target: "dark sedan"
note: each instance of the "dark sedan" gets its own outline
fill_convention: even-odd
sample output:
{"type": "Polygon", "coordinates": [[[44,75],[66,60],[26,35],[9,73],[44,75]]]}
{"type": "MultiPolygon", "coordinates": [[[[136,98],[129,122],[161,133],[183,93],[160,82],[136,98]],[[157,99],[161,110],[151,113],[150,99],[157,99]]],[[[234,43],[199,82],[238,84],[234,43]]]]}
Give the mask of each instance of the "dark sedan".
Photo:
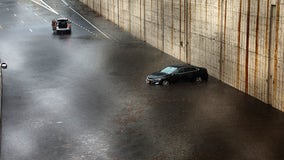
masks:
{"type": "Polygon", "coordinates": [[[179,81],[193,81],[200,80],[207,81],[208,79],[208,73],[206,68],[199,67],[191,65],[170,65],[172,66],[168,66],[161,70],[157,72],[151,74],[147,76],[146,81],[146,83],[151,84],[160,84],[166,86],[172,83],[179,81]]]}

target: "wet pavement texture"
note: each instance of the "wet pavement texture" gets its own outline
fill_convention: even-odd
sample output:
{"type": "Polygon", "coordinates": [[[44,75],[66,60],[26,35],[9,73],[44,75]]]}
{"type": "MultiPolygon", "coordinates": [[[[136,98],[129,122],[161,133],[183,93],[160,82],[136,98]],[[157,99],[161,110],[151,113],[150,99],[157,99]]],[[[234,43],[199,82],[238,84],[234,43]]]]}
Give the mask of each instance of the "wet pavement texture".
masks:
{"type": "Polygon", "coordinates": [[[5,0],[0,2],[0,52],[1,60],[8,63],[8,69],[3,71],[4,89],[2,112],[2,127],[1,160],[154,160],[249,160],[253,159],[262,160],[279,160],[284,159],[284,114],[261,102],[211,77],[207,82],[179,83],[165,87],[145,84],[145,79],[147,75],[170,64],[182,64],[178,60],[134,38],[114,25],[95,14],[75,0],[65,1],[92,23],[100,27],[102,31],[108,33],[114,39],[108,39],[73,12],[60,1],[46,0],[45,2],[61,14],[72,20],[72,35],[53,35],[51,29],[51,21],[56,15],[28,0],[5,0]]]}

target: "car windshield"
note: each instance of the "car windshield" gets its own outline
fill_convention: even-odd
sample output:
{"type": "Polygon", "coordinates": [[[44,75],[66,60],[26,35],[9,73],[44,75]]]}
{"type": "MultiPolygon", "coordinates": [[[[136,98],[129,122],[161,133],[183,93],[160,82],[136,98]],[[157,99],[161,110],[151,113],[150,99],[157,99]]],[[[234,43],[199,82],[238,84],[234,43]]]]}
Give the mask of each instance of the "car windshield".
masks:
{"type": "Polygon", "coordinates": [[[167,67],[162,70],[160,72],[168,74],[171,74],[177,70],[177,68],[175,67],[167,67]]]}

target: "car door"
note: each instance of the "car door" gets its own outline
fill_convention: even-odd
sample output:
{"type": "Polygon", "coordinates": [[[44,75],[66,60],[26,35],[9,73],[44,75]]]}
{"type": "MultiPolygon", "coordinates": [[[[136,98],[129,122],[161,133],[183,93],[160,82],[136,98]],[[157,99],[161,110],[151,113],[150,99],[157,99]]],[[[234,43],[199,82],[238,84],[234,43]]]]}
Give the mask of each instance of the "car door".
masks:
{"type": "Polygon", "coordinates": [[[183,70],[185,70],[184,73],[184,77],[186,81],[192,81],[196,80],[196,77],[197,69],[193,67],[188,67],[183,70]]]}
{"type": "Polygon", "coordinates": [[[185,68],[179,68],[176,74],[175,73],[176,78],[175,79],[180,81],[184,81],[186,78],[185,72],[185,68]]]}

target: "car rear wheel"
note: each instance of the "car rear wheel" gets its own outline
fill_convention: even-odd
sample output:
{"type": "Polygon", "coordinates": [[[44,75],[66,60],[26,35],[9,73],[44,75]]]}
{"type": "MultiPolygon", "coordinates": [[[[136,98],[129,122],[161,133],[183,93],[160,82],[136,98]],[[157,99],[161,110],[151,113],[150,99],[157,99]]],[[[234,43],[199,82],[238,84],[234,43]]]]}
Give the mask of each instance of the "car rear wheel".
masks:
{"type": "Polygon", "coordinates": [[[169,81],[165,80],[163,81],[162,82],[163,87],[164,86],[168,86],[169,85],[169,81]]]}
{"type": "Polygon", "coordinates": [[[203,81],[207,81],[208,79],[208,75],[206,74],[207,75],[202,75],[201,78],[203,81]]]}

